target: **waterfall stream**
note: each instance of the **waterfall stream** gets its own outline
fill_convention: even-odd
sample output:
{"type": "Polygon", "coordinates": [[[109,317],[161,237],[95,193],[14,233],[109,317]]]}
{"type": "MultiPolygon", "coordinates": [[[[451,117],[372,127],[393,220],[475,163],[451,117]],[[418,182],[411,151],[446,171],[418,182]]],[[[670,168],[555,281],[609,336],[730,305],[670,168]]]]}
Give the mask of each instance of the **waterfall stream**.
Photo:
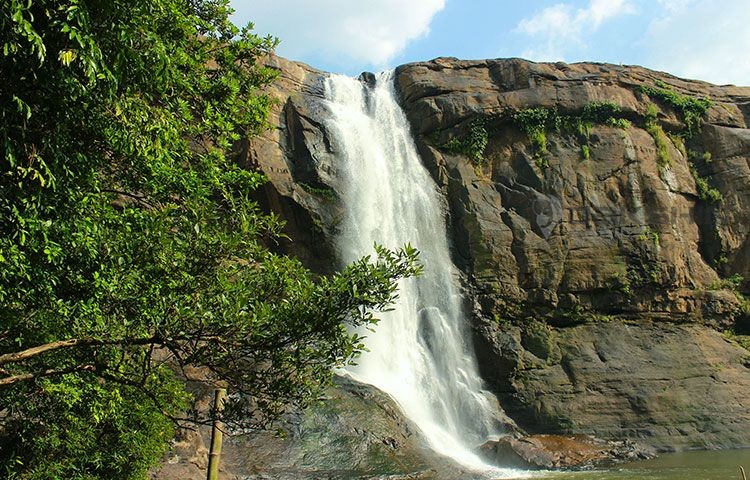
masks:
{"type": "Polygon", "coordinates": [[[352,78],[336,75],[328,77],[325,84],[326,103],[331,115],[326,124],[336,149],[338,182],[336,187],[347,209],[337,241],[342,261],[349,262],[373,252],[373,243],[377,242],[389,248],[398,248],[408,242],[420,250],[425,272],[420,278],[403,280],[399,286],[400,298],[394,311],[385,313],[374,332],[366,332],[368,350],[349,371],[357,379],[375,386],[391,395],[409,418],[417,424],[434,450],[472,469],[490,471],[496,479],[512,471],[492,469],[471,451],[495,432],[492,405],[483,389],[464,323],[462,297],[456,287],[457,272],[450,259],[443,208],[437,186],[419,159],[406,118],[396,100],[392,71],[377,74],[375,85],[371,86],[352,78]]]}

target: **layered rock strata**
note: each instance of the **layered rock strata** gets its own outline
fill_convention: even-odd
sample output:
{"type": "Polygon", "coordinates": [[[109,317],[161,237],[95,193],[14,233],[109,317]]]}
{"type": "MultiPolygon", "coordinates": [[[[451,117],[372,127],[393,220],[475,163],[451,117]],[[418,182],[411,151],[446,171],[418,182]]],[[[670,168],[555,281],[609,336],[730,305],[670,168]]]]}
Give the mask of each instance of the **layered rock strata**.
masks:
{"type": "MultiPolygon", "coordinates": [[[[659,449],[750,447],[750,353],[739,344],[750,331],[744,294],[750,274],[750,88],[711,85],[641,68],[602,64],[540,64],[517,59],[470,61],[443,58],[397,68],[396,84],[423,161],[444,195],[454,261],[461,271],[482,376],[506,412],[523,429],[533,433],[590,434],[611,440],[634,440],[659,449]]],[[[264,171],[269,179],[259,201],[285,219],[290,239],[279,246],[323,274],[338,267],[332,241],[344,210],[335,190],[337,140],[326,131],[321,71],[276,57],[269,61],[282,73],[271,94],[279,100],[272,117],[277,128],[242,145],[241,158],[245,165],[264,171]]]]}

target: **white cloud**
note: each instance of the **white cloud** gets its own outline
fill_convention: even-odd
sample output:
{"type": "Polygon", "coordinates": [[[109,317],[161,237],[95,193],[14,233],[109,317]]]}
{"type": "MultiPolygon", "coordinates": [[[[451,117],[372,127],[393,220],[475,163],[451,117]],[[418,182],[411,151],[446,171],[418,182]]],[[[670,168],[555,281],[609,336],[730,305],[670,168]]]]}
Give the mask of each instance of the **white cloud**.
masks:
{"type": "Polygon", "coordinates": [[[566,52],[573,48],[586,47],[586,39],[598,29],[602,24],[611,19],[620,16],[634,13],[635,9],[629,0],[590,0],[588,6],[584,8],[575,8],[569,3],[561,3],[545,8],[531,17],[521,20],[517,26],[516,31],[535,38],[536,42],[527,49],[523,55],[529,58],[537,60],[564,60],[566,52]]]}
{"type": "Polygon", "coordinates": [[[652,21],[642,45],[647,49],[648,65],[678,75],[690,78],[696,78],[717,83],[734,83],[738,85],[750,85],[750,2],[745,0],[659,0],[666,10],[663,16],[652,21]]]}
{"type": "Polygon", "coordinates": [[[318,0],[314,2],[307,0],[233,0],[232,4],[236,11],[235,19],[237,23],[254,22],[258,33],[275,35],[281,40],[280,53],[292,59],[315,55],[342,66],[351,61],[366,62],[376,67],[382,67],[403,50],[409,42],[429,33],[429,26],[433,16],[444,7],[445,0],[318,0]]]}
{"type": "Polygon", "coordinates": [[[674,13],[678,13],[684,11],[687,7],[696,2],[696,0],[657,0],[657,3],[664,8],[667,12],[674,13]]]}

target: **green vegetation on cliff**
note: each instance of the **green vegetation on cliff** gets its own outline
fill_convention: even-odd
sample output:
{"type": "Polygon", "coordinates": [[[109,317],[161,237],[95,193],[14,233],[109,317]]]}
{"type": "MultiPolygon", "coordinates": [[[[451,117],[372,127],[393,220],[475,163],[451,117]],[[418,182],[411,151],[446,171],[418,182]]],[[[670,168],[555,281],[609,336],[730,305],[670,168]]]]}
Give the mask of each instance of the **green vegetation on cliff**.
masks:
{"type": "Polygon", "coordinates": [[[329,379],[332,366],[347,364],[362,347],[359,336],[349,333],[343,324],[364,325],[375,323],[373,312],[387,307],[396,295],[394,280],[418,272],[414,249],[378,250],[378,259],[362,259],[335,276],[317,279],[297,261],[268,251],[280,231],[280,221],[259,212],[250,195],[264,180],[260,174],[240,169],[231,161],[231,146],[238,138],[264,129],[270,100],[258,91],[276,76],[258,60],[275,46],[275,39],[257,37],[247,28],[239,30],[229,22],[227,0],[100,1],[94,4],[77,0],[13,0],[0,5],[1,54],[0,111],[0,390],[0,470],[8,478],[124,479],[145,478],[148,467],[161,456],[189,399],[175,369],[198,367],[208,379],[225,384],[232,393],[225,420],[239,426],[266,426],[290,403],[303,406],[329,379]]]}
{"type": "Polygon", "coordinates": [[[644,121],[644,129],[650,134],[654,141],[656,147],[657,161],[659,168],[662,172],[670,166],[671,162],[671,158],[669,152],[669,139],[657,120],[658,116],[658,110],[655,105],[649,103],[644,121]]]}
{"type": "Polygon", "coordinates": [[[699,169],[704,170],[712,161],[711,153],[707,151],[703,153],[690,150],[686,155],[689,161],[689,165],[690,171],[695,181],[699,198],[704,201],[711,203],[723,202],[723,196],[721,192],[710,184],[708,179],[701,174],[699,169]]]}
{"type": "Polygon", "coordinates": [[[589,140],[591,128],[595,125],[605,125],[617,128],[626,129],[631,126],[630,121],[624,118],[621,107],[613,102],[603,101],[586,104],[579,115],[570,114],[566,115],[560,114],[556,108],[538,107],[524,109],[514,112],[511,116],[513,123],[526,134],[533,148],[535,161],[540,168],[548,166],[547,133],[558,133],[562,131],[573,133],[581,146],[581,155],[587,161],[590,157],[590,149],[589,140]]]}
{"type": "Polygon", "coordinates": [[[679,113],[682,117],[685,127],[683,134],[687,139],[696,134],[702,125],[704,117],[711,105],[711,100],[704,98],[697,98],[690,96],[678,94],[671,86],[662,81],[657,81],[655,86],[643,85],[639,86],[638,90],[672,108],[679,113]]]}
{"type": "Polygon", "coordinates": [[[484,153],[488,143],[488,133],[486,127],[486,118],[476,119],[470,123],[468,135],[461,137],[456,137],[452,138],[440,147],[448,153],[464,155],[468,157],[477,165],[481,165],[484,161],[484,153]]]}
{"type": "Polygon", "coordinates": [[[542,107],[522,109],[512,114],[512,120],[517,127],[526,134],[531,144],[535,161],[538,167],[543,169],[548,166],[547,131],[559,131],[561,124],[561,118],[556,109],[550,109],[542,107]]]}
{"type": "Polygon", "coordinates": [[[711,187],[706,178],[702,177],[694,165],[690,164],[690,171],[695,180],[699,198],[704,201],[712,203],[723,201],[723,196],[719,190],[713,187],[711,187]]]}
{"type": "Polygon", "coordinates": [[[626,129],[631,126],[631,122],[623,116],[622,108],[613,102],[605,101],[587,104],[579,114],[560,114],[556,108],[540,107],[533,107],[510,111],[502,114],[477,118],[470,123],[468,134],[451,138],[446,142],[439,145],[440,149],[448,153],[467,156],[477,165],[481,165],[485,160],[484,156],[489,140],[490,132],[497,127],[492,124],[510,122],[524,133],[529,140],[536,165],[542,170],[549,166],[548,133],[573,132],[581,145],[581,152],[584,159],[590,159],[589,133],[593,125],[605,125],[617,128],[626,129]]]}

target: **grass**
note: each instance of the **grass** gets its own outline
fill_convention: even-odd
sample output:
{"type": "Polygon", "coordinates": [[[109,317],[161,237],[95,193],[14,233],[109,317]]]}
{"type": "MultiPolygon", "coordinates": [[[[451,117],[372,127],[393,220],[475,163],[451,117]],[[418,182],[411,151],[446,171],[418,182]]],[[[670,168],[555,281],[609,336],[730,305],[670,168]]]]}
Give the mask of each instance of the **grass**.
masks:
{"type": "Polygon", "coordinates": [[[644,126],[646,131],[651,135],[655,143],[657,154],[657,163],[661,172],[667,169],[671,163],[671,158],[669,152],[669,140],[663,129],[657,122],[658,112],[658,108],[653,104],[648,104],[647,111],[645,118],[645,122],[644,126]]]}

